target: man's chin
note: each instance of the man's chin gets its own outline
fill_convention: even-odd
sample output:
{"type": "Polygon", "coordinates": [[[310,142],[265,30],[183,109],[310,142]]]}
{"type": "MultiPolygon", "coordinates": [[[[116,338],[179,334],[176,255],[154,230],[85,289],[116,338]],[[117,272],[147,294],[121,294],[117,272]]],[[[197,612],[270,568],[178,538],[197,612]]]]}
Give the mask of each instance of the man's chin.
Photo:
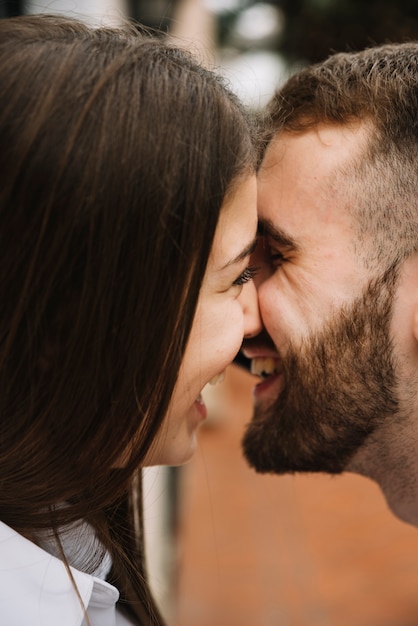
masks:
{"type": "Polygon", "coordinates": [[[256,472],[264,474],[268,473],[279,475],[299,473],[317,473],[340,474],[345,469],[339,458],[334,454],[334,450],[331,445],[329,453],[324,449],[301,445],[291,432],[282,432],[278,423],[274,424],[267,416],[256,414],[251,423],[249,424],[242,440],[242,447],[244,456],[247,462],[256,472]]]}

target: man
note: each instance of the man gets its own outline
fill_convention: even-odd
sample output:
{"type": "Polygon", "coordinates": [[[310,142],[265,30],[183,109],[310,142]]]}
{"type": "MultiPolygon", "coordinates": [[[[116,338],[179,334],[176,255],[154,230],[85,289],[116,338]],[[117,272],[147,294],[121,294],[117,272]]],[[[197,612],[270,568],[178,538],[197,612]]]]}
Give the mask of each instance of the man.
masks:
{"type": "Polygon", "coordinates": [[[266,333],[246,342],[244,354],[252,360],[253,372],[264,376],[255,390],[255,414],[242,442],[246,458],[257,471],[275,473],[306,471],[338,473],[347,470],[367,476],[378,482],[392,510],[403,519],[418,526],[418,43],[376,47],[359,53],[336,54],[323,63],[301,70],[276,94],[270,106],[267,145],[259,173],[260,253],[259,303],[266,333]]]}

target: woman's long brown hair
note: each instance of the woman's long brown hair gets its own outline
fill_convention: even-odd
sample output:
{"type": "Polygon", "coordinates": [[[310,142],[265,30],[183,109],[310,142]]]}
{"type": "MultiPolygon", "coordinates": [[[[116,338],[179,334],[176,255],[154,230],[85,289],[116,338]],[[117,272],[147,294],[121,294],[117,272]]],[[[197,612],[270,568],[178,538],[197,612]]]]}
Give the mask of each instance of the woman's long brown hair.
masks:
{"type": "Polygon", "coordinates": [[[221,206],[234,181],[254,166],[249,126],[238,102],[216,75],[203,69],[186,53],[135,30],[90,29],[76,21],[49,15],[0,20],[0,519],[29,538],[44,528],[59,532],[59,528],[78,519],[88,519],[113,557],[113,578],[144,624],[163,624],[145,582],[142,535],[133,525],[132,481],[164,420],[186,345],[221,206]],[[124,467],[115,470],[123,457],[124,467]]]}

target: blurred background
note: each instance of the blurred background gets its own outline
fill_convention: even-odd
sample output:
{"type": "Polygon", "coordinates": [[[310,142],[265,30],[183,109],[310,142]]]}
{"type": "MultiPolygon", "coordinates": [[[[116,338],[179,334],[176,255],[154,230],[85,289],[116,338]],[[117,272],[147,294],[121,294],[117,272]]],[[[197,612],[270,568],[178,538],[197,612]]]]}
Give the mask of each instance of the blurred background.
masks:
{"type": "Polygon", "coordinates": [[[246,103],[253,107],[263,106],[279,82],[301,64],[317,61],[327,56],[332,51],[358,49],[374,43],[412,39],[418,36],[418,3],[414,0],[302,0],[272,0],[266,1],[244,0],[0,0],[0,18],[23,13],[60,12],[79,16],[93,24],[117,23],[127,18],[132,18],[173,37],[199,54],[202,61],[219,68],[229,77],[236,90],[246,103]]]}
{"type": "MultiPolygon", "coordinates": [[[[153,468],[145,471],[145,502],[147,548],[150,578],[163,611],[172,626],[418,626],[418,530],[398,521],[389,511],[378,488],[368,480],[350,475],[333,478],[325,476],[268,477],[257,475],[247,467],[240,452],[240,438],[251,416],[251,389],[255,382],[242,360],[229,368],[224,384],[204,391],[210,417],[199,433],[199,448],[192,461],[183,468],[153,468]]],[[[253,110],[264,106],[278,85],[302,65],[320,60],[334,51],[356,50],[377,43],[418,39],[418,2],[411,0],[283,0],[257,2],[245,0],[0,0],[0,18],[27,13],[62,13],[78,17],[93,25],[121,23],[132,18],[194,52],[202,62],[225,75],[238,95],[253,110]]]]}

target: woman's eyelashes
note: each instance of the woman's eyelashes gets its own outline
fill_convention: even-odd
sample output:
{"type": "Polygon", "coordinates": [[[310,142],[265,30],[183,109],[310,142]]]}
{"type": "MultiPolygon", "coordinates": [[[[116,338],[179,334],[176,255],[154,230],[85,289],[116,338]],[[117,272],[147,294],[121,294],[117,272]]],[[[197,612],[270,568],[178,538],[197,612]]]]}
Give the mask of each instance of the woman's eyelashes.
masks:
{"type": "Polygon", "coordinates": [[[248,266],[238,277],[233,283],[233,286],[241,286],[252,280],[256,275],[259,268],[254,266],[248,266]]]}

